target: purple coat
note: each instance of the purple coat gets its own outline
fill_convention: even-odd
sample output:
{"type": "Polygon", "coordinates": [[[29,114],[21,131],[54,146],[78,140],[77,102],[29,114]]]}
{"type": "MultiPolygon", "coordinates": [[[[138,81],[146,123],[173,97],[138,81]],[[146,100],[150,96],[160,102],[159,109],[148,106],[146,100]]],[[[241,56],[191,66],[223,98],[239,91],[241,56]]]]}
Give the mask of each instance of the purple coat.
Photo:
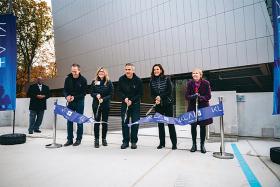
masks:
{"type": "MultiPolygon", "coordinates": [[[[201,108],[209,106],[209,101],[211,98],[211,90],[210,83],[206,80],[201,80],[200,86],[198,90],[198,92],[200,95],[198,98],[198,108],[201,108]]],[[[194,80],[190,80],[187,84],[187,89],[185,95],[185,97],[188,102],[188,107],[187,111],[195,111],[196,105],[195,107],[196,101],[196,99],[191,95],[195,94],[195,84],[194,80]]],[[[212,118],[206,120],[200,121],[196,124],[201,125],[208,125],[214,122],[212,118]]]]}

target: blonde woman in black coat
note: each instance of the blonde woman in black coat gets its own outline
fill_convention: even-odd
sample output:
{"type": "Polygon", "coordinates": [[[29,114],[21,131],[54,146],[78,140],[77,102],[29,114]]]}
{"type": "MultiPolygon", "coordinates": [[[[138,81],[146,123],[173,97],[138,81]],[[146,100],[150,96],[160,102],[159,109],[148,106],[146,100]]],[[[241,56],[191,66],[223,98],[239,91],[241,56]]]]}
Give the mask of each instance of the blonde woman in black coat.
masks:
{"type": "MultiPolygon", "coordinates": [[[[102,118],[102,121],[105,123],[101,123],[102,125],[102,144],[103,146],[107,146],[106,135],[107,137],[108,123],[107,125],[109,113],[111,97],[113,93],[113,85],[109,78],[107,70],[102,67],[97,70],[96,75],[91,85],[91,95],[93,98],[92,108],[96,122],[100,122],[102,118]]],[[[100,123],[96,123],[94,125],[95,148],[99,148],[99,131],[100,123]]]]}

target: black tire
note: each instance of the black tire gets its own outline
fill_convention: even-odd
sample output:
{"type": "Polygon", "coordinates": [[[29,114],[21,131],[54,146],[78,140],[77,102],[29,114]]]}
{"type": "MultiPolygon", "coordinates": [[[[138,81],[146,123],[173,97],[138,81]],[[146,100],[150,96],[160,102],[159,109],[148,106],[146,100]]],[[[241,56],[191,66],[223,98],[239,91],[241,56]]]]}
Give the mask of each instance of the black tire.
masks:
{"type": "Polygon", "coordinates": [[[3,145],[8,145],[21,144],[26,142],[26,135],[24,134],[14,133],[16,134],[9,134],[1,135],[0,138],[0,144],[3,145]]]}
{"type": "Polygon", "coordinates": [[[270,155],[271,161],[275,163],[280,164],[280,147],[273,147],[271,148],[270,149],[270,155]]]}

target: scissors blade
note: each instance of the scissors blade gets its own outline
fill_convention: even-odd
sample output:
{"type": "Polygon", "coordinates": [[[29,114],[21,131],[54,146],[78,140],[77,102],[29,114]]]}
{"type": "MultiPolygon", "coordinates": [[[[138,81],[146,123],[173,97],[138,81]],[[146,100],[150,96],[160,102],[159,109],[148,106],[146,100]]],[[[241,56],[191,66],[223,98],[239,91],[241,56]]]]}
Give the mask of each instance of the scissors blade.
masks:
{"type": "Polygon", "coordinates": [[[152,105],[150,109],[147,111],[146,116],[150,114],[156,105],[155,103],[154,105],[152,105]]]}

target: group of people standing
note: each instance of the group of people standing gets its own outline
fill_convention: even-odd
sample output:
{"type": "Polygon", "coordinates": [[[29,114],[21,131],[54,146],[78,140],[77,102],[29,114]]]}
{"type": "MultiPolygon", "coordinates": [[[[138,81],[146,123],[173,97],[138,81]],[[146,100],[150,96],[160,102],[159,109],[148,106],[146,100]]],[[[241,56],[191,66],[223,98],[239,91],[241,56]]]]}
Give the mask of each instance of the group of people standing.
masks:
{"type": "MultiPolygon", "coordinates": [[[[127,63],[124,68],[124,74],[119,78],[118,85],[118,91],[121,102],[121,110],[122,132],[123,139],[120,149],[125,149],[129,147],[129,143],[131,143],[131,149],[137,149],[138,135],[139,124],[132,125],[129,129],[128,122],[134,123],[140,119],[140,108],[141,98],[143,94],[143,85],[141,80],[135,73],[135,68],[133,64],[127,63]]],[[[110,108],[110,103],[114,89],[112,82],[110,81],[108,72],[104,67],[100,67],[97,71],[90,87],[90,93],[93,99],[92,105],[92,109],[96,123],[94,125],[94,148],[100,148],[100,126],[102,126],[101,142],[104,147],[108,145],[106,138],[108,127],[108,119],[110,108]]],[[[164,74],[164,70],[161,64],[156,64],[152,67],[150,83],[150,88],[151,96],[154,101],[154,107],[156,112],[169,117],[173,117],[173,108],[172,85],[170,77],[164,74]]],[[[87,80],[80,74],[80,66],[74,63],[71,67],[71,73],[66,77],[64,85],[64,95],[67,101],[67,107],[72,110],[83,115],[84,109],[84,100],[87,89],[87,80]]],[[[198,108],[209,106],[209,101],[211,98],[211,90],[209,81],[202,79],[203,74],[201,69],[195,69],[192,73],[193,79],[187,83],[187,88],[185,97],[188,102],[188,111],[196,110],[196,104],[198,104],[198,108]]],[[[201,152],[206,154],[206,150],[204,145],[206,133],[205,125],[212,124],[212,119],[191,123],[191,130],[193,145],[190,151],[193,152],[197,151],[196,138],[197,134],[196,129],[198,124],[200,126],[201,152]]],[[[72,145],[77,147],[81,143],[83,131],[83,124],[77,124],[77,134],[76,141],[73,143],[73,122],[67,120],[67,141],[64,146],[72,145]]],[[[163,123],[158,123],[159,137],[159,144],[156,149],[161,149],[165,147],[165,129],[163,123]]],[[[174,124],[168,124],[168,127],[173,150],[177,150],[177,139],[176,130],[174,124]]]]}

